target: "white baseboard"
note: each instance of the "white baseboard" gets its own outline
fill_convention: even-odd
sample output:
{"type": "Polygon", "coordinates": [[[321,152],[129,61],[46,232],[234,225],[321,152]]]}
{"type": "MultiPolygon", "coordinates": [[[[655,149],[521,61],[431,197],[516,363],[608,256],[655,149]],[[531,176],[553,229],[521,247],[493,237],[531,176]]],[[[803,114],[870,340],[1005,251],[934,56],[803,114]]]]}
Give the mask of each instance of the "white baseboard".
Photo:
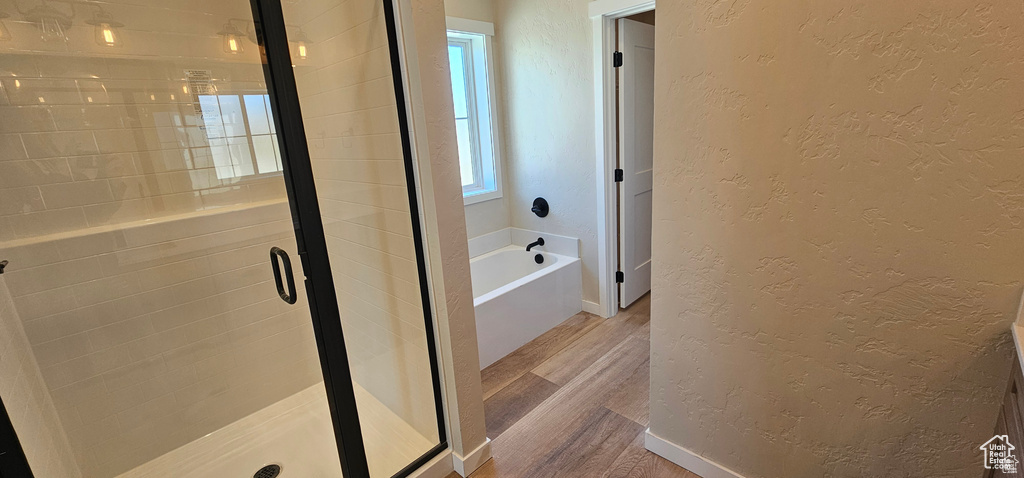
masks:
{"type": "Polygon", "coordinates": [[[582,300],[582,310],[586,312],[600,316],[604,313],[603,308],[597,303],[585,300],[582,300]]]}
{"type": "Polygon", "coordinates": [[[412,472],[409,476],[411,478],[444,478],[451,474],[454,470],[453,459],[453,455],[450,449],[442,452],[418,469],[412,472]]]}
{"type": "Polygon", "coordinates": [[[488,437],[485,442],[464,457],[462,457],[456,453],[452,452],[452,460],[455,471],[463,477],[468,477],[471,473],[475,471],[482,465],[491,458],[491,441],[488,437]]]}
{"type": "Polygon", "coordinates": [[[649,427],[645,433],[645,448],[650,451],[704,478],[743,478],[741,475],[723,466],[682,447],[657,436],[651,433],[649,427]]]}

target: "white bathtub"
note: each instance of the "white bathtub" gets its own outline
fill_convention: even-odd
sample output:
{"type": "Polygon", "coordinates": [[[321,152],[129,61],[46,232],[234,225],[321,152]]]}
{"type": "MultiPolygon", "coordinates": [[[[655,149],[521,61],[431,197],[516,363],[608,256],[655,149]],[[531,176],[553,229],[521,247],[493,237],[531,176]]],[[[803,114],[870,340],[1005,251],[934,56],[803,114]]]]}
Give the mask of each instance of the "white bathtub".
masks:
{"type": "Polygon", "coordinates": [[[578,258],[541,251],[526,252],[523,247],[512,245],[471,259],[471,270],[481,369],[486,367],[575,314],[581,311],[581,262],[578,258]],[[545,261],[538,265],[534,258],[537,253],[543,254],[545,261]]]}

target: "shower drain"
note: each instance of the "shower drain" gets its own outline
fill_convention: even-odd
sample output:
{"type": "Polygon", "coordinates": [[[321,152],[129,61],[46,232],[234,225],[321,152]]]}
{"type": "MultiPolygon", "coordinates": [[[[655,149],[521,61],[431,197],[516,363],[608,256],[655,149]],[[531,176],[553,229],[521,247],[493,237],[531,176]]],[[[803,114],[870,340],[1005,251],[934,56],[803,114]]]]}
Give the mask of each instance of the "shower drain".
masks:
{"type": "Polygon", "coordinates": [[[277,464],[271,464],[265,466],[257,471],[253,476],[253,478],[274,478],[278,477],[281,471],[281,466],[277,464]]]}

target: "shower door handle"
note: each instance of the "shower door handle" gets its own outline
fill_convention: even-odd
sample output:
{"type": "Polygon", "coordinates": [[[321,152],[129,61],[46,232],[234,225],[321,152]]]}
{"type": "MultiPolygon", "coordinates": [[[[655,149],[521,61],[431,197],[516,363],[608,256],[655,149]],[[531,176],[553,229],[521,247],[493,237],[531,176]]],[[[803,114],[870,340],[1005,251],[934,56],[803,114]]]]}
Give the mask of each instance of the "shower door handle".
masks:
{"type": "Polygon", "coordinates": [[[277,289],[282,300],[289,304],[295,304],[296,300],[296,292],[291,264],[288,254],[283,250],[277,247],[272,247],[270,253],[272,268],[277,289]],[[284,264],[284,275],[287,282],[288,289],[286,292],[282,279],[281,268],[278,260],[278,256],[284,264]]]}

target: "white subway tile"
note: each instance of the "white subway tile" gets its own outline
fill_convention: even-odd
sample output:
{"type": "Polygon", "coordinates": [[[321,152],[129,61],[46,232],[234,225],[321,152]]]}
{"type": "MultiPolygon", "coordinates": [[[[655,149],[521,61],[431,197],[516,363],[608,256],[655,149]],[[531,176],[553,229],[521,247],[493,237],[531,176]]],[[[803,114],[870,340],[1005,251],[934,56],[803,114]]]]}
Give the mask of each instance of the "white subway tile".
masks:
{"type": "Polygon", "coordinates": [[[48,210],[6,217],[9,227],[15,237],[23,238],[43,235],[70,230],[85,228],[87,224],[83,210],[77,207],[72,208],[48,210]]]}
{"type": "Polygon", "coordinates": [[[40,187],[48,209],[55,209],[109,202],[114,200],[108,183],[105,179],[95,181],[79,181],[68,183],[44,185],[40,187]]]}
{"type": "Polygon", "coordinates": [[[43,199],[37,186],[27,187],[0,189],[0,215],[13,215],[40,211],[44,210],[44,206],[43,199]]]}
{"type": "Polygon", "coordinates": [[[16,134],[0,134],[0,162],[27,158],[27,154],[20,135],[16,134]]]}
{"type": "MultiPolygon", "coordinates": [[[[75,181],[84,181],[108,178],[115,178],[136,175],[135,162],[131,154],[125,153],[119,153],[96,156],[86,156],[70,158],[68,162],[71,176],[75,181]]],[[[112,188],[113,197],[119,199],[123,198],[119,191],[112,188]]]]}
{"type": "Polygon", "coordinates": [[[70,132],[32,133],[23,133],[21,137],[29,158],[47,158],[65,156],[74,156],[94,154],[98,152],[97,146],[92,132],[88,131],[70,132]]]}
{"type": "Polygon", "coordinates": [[[68,160],[64,158],[54,158],[52,159],[0,161],[0,188],[6,189],[55,183],[70,182],[72,178],[72,172],[68,164],[68,160]]]}

